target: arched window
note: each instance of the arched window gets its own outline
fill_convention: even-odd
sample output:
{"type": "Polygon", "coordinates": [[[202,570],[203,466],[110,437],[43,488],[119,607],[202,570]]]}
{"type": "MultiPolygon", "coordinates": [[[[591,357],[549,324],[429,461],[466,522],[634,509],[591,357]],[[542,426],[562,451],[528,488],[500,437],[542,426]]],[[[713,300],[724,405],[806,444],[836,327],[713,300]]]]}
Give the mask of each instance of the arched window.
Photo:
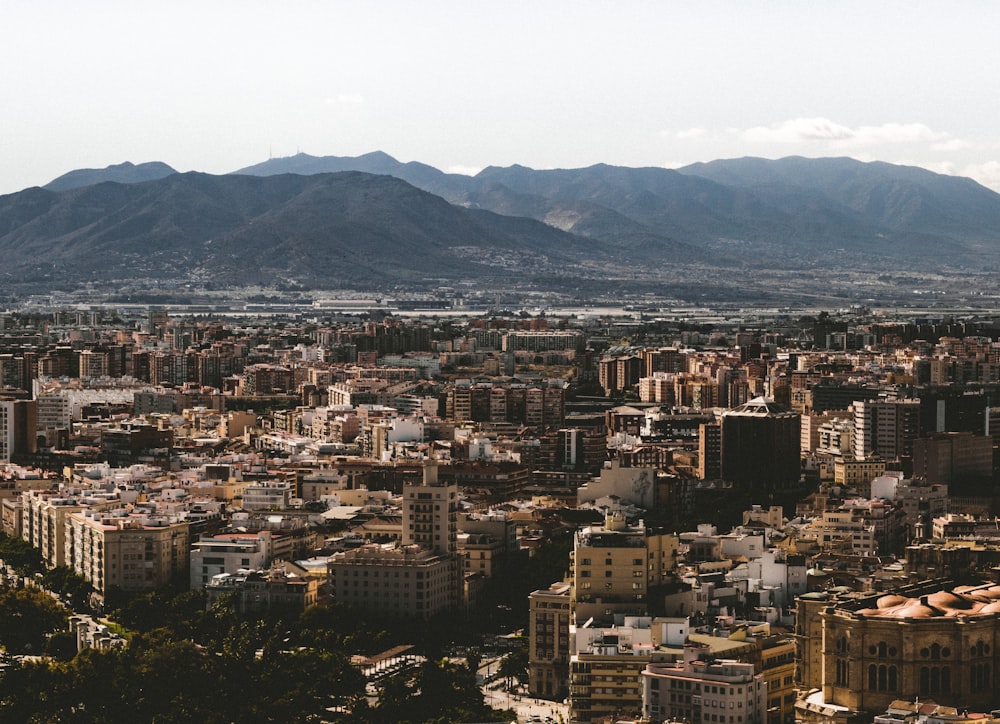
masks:
{"type": "Polygon", "coordinates": [[[888,686],[887,677],[887,668],[884,664],[879,666],[878,675],[878,691],[886,691],[888,686]]]}
{"type": "Polygon", "coordinates": [[[896,666],[890,666],[888,674],[888,690],[894,692],[898,690],[898,675],[896,666]]]}
{"type": "Polygon", "coordinates": [[[878,654],[879,658],[887,658],[887,644],[884,642],[880,642],[878,645],[878,654]]]}
{"type": "Polygon", "coordinates": [[[877,668],[875,664],[871,664],[868,668],[868,687],[869,691],[875,691],[877,687],[877,668]]]}
{"type": "Polygon", "coordinates": [[[941,672],[941,689],[943,693],[951,693],[950,684],[950,668],[946,667],[942,667],[941,672]]]}
{"type": "Polygon", "coordinates": [[[846,653],[848,649],[848,641],[846,637],[842,636],[836,642],[835,648],[838,653],[846,653]]]}
{"type": "Polygon", "coordinates": [[[919,679],[919,689],[921,694],[925,695],[929,693],[930,687],[929,668],[925,666],[920,668],[919,679]]]}
{"type": "Polygon", "coordinates": [[[849,676],[849,661],[838,659],[836,663],[836,686],[848,686],[849,676]]]}
{"type": "Polygon", "coordinates": [[[935,643],[930,647],[931,659],[936,660],[941,659],[941,646],[937,643],[935,643]]]}

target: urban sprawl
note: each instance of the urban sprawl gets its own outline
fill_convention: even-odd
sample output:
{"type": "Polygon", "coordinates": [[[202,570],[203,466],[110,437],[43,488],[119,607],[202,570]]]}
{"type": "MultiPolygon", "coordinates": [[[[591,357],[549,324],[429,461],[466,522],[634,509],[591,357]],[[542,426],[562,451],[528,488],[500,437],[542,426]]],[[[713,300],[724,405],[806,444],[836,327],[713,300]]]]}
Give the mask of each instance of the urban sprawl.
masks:
{"type": "MultiPolygon", "coordinates": [[[[205,612],[230,610],[244,623],[290,612],[317,618],[325,608],[392,623],[382,635],[337,639],[349,662],[338,692],[324,692],[317,721],[390,720],[390,693],[430,691],[428,665],[451,675],[465,666],[477,705],[465,713],[498,721],[655,722],[734,724],[991,721],[1000,719],[1000,522],[997,493],[1000,429],[1000,316],[912,310],[906,315],[863,308],[660,314],[646,310],[423,312],[345,306],[218,315],[157,307],[9,311],[0,315],[0,456],[5,602],[31,595],[48,597],[63,613],[39,641],[7,626],[1,684],[19,671],[151,644],[136,633],[137,602],[168,589],[205,612]],[[77,586],[52,583],[60,570],[77,586]]],[[[193,643],[211,652],[210,636],[189,632],[193,643]]],[[[261,645],[256,658],[279,657],[278,649],[261,645]]],[[[284,646],[307,652],[308,640],[284,646]]]]}

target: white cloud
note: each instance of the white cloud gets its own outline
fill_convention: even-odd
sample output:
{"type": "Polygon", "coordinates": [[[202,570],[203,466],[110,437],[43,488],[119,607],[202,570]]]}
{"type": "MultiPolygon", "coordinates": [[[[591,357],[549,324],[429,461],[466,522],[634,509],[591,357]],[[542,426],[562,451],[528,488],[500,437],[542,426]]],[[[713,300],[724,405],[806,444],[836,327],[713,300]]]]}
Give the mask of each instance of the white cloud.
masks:
{"type": "Polygon", "coordinates": [[[707,129],[699,127],[693,127],[688,129],[676,131],[673,135],[679,140],[686,140],[701,137],[707,135],[707,129]]]}
{"type": "Polygon", "coordinates": [[[933,163],[923,164],[924,168],[934,172],[946,175],[959,176],[970,178],[984,186],[1000,193],[1000,161],[993,160],[982,163],[969,164],[962,166],[952,161],[942,161],[933,163]]]}
{"type": "Polygon", "coordinates": [[[1000,161],[988,161],[988,162],[977,164],[970,164],[963,169],[961,175],[966,176],[995,191],[1000,192],[1000,161]]]}
{"type": "Polygon", "coordinates": [[[917,123],[902,124],[898,123],[886,123],[878,126],[862,126],[857,129],[853,140],[861,144],[876,144],[926,142],[932,141],[939,142],[949,139],[949,134],[934,131],[925,125],[917,123]]]}
{"type": "Polygon", "coordinates": [[[947,133],[935,131],[921,123],[886,123],[879,125],[865,125],[852,128],[822,117],[793,119],[769,126],[758,126],[744,130],[739,134],[743,140],[755,143],[798,143],[825,142],[839,147],[922,142],[946,143],[952,140],[947,133]]]}
{"type": "MultiPolygon", "coordinates": [[[[958,170],[956,164],[951,161],[941,161],[939,162],[922,164],[923,167],[930,171],[945,175],[958,175],[958,170]]],[[[907,165],[921,165],[916,163],[911,163],[907,165]]]]}
{"type": "Polygon", "coordinates": [[[952,138],[944,141],[932,144],[931,149],[935,151],[947,152],[965,150],[973,148],[973,144],[958,138],[952,138]]]}
{"type": "Polygon", "coordinates": [[[847,139],[852,137],[854,133],[851,129],[825,118],[798,118],[767,126],[759,126],[744,130],[740,134],[744,140],[757,143],[790,143],[816,141],[831,141],[847,139]]]}

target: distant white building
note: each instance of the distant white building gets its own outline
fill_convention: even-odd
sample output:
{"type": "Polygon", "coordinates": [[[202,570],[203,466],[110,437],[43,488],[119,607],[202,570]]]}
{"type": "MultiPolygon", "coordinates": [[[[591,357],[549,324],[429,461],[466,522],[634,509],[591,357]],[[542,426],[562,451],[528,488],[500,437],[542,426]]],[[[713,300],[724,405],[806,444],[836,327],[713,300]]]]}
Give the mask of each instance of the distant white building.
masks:
{"type": "Polygon", "coordinates": [[[750,578],[757,582],[758,587],[768,590],[771,605],[781,608],[792,604],[796,597],[807,592],[807,569],[804,555],[787,554],[783,549],[772,549],[767,551],[760,557],[750,561],[748,565],[750,578]]]}
{"type": "Polygon", "coordinates": [[[245,486],[242,501],[242,507],[247,510],[284,510],[289,508],[294,491],[291,483],[283,481],[266,481],[245,486]]]}
{"type": "Polygon", "coordinates": [[[273,553],[273,543],[270,531],[261,531],[254,533],[232,533],[203,537],[192,545],[190,557],[190,580],[192,589],[202,589],[210,583],[214,576],[227,573],[234,574],[241,570],[247,569],[254,570],[265,569],[270,565],[273,553]]]}
{"type": "Polygon", "coordinates": [[[621,467],[617,460],[612,460],[601,470],[600,475],[577,489],[577,504],[593,503],[602,498],[615,495],[624,502],[647,510],[655,506],[655,485],[656,469],[652,467],[621,467]]]}

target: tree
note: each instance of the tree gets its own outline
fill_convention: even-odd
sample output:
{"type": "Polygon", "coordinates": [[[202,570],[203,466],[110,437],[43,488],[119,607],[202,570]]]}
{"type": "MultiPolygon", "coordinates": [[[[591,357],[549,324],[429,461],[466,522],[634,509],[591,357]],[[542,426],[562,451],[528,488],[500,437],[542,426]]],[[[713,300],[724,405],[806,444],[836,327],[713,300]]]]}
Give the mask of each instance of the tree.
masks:
{"type": "Polygon", "coordinates": [[[64,661],[70,660],[77,654],[77,640],[76,635],[71,631],[67,630],[53,633],[48,638],[45,644],[45,653],[53,658],[64,661]]]}
{"type": "MultiPolygon", "coordinates": [[[[410,722],[411,723],[496,720],[497,713],[485,704],[482,693],[473,674],[468,667],[457,664],[447,659],[437,660],[427,660],[412,679],[401,676],[392,677],[385,682],[380,693],[378,706],[367,711],[367,721],[373,724],[410,722]]],[[[356,716],[352,720],[363,721],[356,716]]]]}
{"type": "Polygon", "coordinates": [[[25,576],[45,570],[44,562],[39,551],[20,538],[0,534],[0,558],[9,566],[15,569],[19,575],[25,576]]]}
{"type": "Polygon", "coordinates": [[[37,589],[26,588],[22,589],[0,589],[0,642],[10,650],[20,653],[26,651],[39,652],[43,651],[47,635],[66,628],[68,620],[67,611],[48,594],[37,589]]]}
{"type": "Polygon", "coordinates": [[[498,673],[505,678],[506,686],[509,690],[512,686],[512,680],[516,679],[520,682],[528,678],[528,652],[527,641],[516,649],[507,653],[502,659],[498,669],[498,673]]]}
{"type": "Polygon", "coordinates": [[[467,666],[472,673],[476,676],[483,657],[482,652],[477,647],[472,647],[467,650],[466,657],[467,666]]]}
{"type": "Polygon", "coordinates": [[[362,675],[343,654],[323,653],[306,649],[299,651],[281,651],[256,662],[255,677],[257,690],[268,693],[251,712],[252,719],[268,721],[322,721],[327,708],[335,704],[349,706],[364,695],[365,683],[362,675]]]}
{"type": "Polygon", "coordinates": [[[42,579],[43,586],[52,591],[66,596],[69,600],[72,607],[77,610],[89,607],[90,596],[94,590],[93,586],[85,579],[67,566],[59,566],[44,573],[42,579]]]}

